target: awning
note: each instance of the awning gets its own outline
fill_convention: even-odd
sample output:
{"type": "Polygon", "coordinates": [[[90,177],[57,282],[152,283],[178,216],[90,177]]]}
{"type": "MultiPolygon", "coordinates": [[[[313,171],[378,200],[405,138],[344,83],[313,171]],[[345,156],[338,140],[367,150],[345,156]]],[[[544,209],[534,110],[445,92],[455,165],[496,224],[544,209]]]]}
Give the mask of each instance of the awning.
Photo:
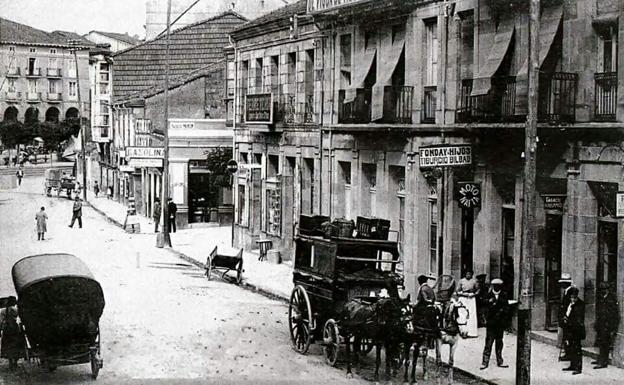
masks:
{"type": "MultiPolygon", "coordinates": [[[[542,66],[550,50],[561,23],[563,13],[562,6],[555,6],[557,7],[547,8],[543,10],[540,20],[540,29],[539,40],[540,44],[539,55],[539,65],[542,66]]],[[[528,76],[528,57],[527,57],[516,76],[520,77],[524,77],[528,76]]]]}
{"type": "Polygon", "coordinates": [[[381,75],[372,89],[371,114],[371,120],[375,121],[383,118],[384,94],[385,86],[391,85],[392,77],[404,51],[405,43],[403,40],[395,43],[387,54],[382,55],[378,61],[381,69],[381,75]]]}
{"type": "Polygon", "coordinates": [[[603,206],[608,212],[611,216],[615,217],[616,211],[616,195],[618,191],[618,183],[601,182],[591,181],[587,181],[589,187],[599,204],[603,206]]]}
{"type": "Polygon", "coordinates": [[[360,56],[355,58],[357,65],[352,66],[354,72],[352,73],[351,86],[346,89],[344,103],[349,103],[354,101],[356,97],[356,90],[359,88],[363,88],[365,80],[370,72],[372,65],[375,60],[377,52],[375,48],[370,50],[364,50],[360,56]]]}
{"type": "Polygon", "coordinates": [[[510,18],[501,21],[498,26],[494,39],[494,43],[490,49],[488,57],[483,65],[480,66],[478,73],[473,82],[472,96],[486,95],[491,90],[491,80],[500,66],[509,48],[515,29],[514,18],[510,18]]]}

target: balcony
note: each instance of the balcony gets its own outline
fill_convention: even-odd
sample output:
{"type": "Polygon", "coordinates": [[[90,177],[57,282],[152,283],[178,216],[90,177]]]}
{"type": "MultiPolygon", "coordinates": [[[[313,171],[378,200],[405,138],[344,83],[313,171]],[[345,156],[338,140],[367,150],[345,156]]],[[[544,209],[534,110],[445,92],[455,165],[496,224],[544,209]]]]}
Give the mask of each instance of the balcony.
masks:
{"type": "Polygon", "coordinates": [[[435,123],[435,117],[437,98],[436,94],[437,92],[437,86],[428,86],[424,88],[424,92],[422,113],[422,117],[421,119],[422,123],[429,123],[427,124],[435,123]]]}
{"type": "Polygon", "coordinates": [[[29,92],[26,94],[26,98],[27,102],[32,103],[36,103],[41,102],[42,95],[41,92],[29,92]]]}
{"type": "Polygon", "coordinates": [[[12,91],[9,91],[5,92],[5,98],[7,102],[19,102],[21,99],[21,92],[12,91]]]}
{"type": "Polygon", "coordinates": [[[354,124],[371,123],[371,105],[372,89],[368,88],[357,88],[354,100],[345,102],[346,96],[346,90],[340,90],[338,100],[339,104],[338,109],[338,124],[354,124]]]}
{"type": "Polygon", "coordinates": [[[463,79],[461,85],[459,103],[456,114],[456,120],[460,123],[476,123],[509,122],[524,119],[524,116],[515,116],[516,88],[516,81],[515,77],[498,77],[491,80],[492,87],[487,95],[471,96],[473,87],[474,79],[463,79]]]}
{"type": "Polygon", "coordinates": [[[43,76],[41,74],[41,68],[28,68],[27,67],[26,72],[25,76],[28,78],[39,77],[43,76]]]}
{"type": "Polygon", "coordinates": [[[617,72],[607,72],[605,73],[596,73],[594,76],[595,88],[594,99],[594,121],[607,122],[616,121],[617,101],[617,72]]]}
{"type": "Polygon", "coordinates": [[[384,99],[383,122],[387,123],[406,124],[412,124],[412,113],[413,93],[414,87],[408,86],[384,86],[384,99]]]}
{"type": "Polygon", "coordinates": [[[577,73],[570,73],[557,72],[548,74],[541,74],[539,83],[540,85],[538,107],[538,119],[543,122],[554,123],[574,123],[575,119],[575,106],[578,77],[577,73]]]}
{"type": "Polygon", "coordinates": [[[277,113],[275,117],[275,122],[285,124],[291,124],[295,123],[296,105],[295,99],[296,101],[295,95],[289,94],[280,94],[277,99],[274,103],[275,107],[274,108],[277,113]]]}
{"type": "Polygon", "coordinates": [[[61,68],[47,68],[47,77],[50,78],[61,78],[62,76],[62,72],[61,68]]]}
{"type": "Polygon", "coordinates": [[[9,67],[8,69],[7,67],[6,76],[8,78],[15,78],[19,77],[21,72],[20,68],[16,67],[9,67]]]}
{"type": "Polygon", "coordinates": [[[50,103],[60,103],[62,100],[62,94],[60,93],[47,93],[47,101],[50,103]]]}

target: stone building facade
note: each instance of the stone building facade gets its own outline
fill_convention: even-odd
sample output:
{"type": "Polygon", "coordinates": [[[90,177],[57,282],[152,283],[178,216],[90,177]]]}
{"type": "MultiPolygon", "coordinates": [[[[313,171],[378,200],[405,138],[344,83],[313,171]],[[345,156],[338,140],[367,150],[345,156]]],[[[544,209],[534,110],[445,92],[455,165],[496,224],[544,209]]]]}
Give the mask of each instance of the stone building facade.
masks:
{"type": "MultiPolygon", "coordinates": [[[[354,219],[358,216],[376,216],[391,220],[391,236],[400,242],[408,291],[416,292],[415,277],[422,273],[449,274],[458,279],[467,269],[491,279],[502,277],[511,296],[517,300],[522,222],[522,174],[525,124],[528,104],[528,10],[523,6],[494,1],[354,1],[342,6],[310,0],[286,7],[264,20],[260,31],[253,22],[233,32],[235,79],[235,150],[241,164],[235,196],[239,244],[249,246],[259,237],[271,237],[284,256],[290,256],[299,213],[313,213],[354,219]],[[304,93],[312,94],[314,125],[290,126],[280,122],[281,96],[289,94],[288,73],[294,62],[295,111],[306,113],[304,93]],[[274,99],[274,121],[250,125],[249,119],[265,118],[268,95],[274,99]],[[281,232],[275,233],[272,218],[281,209],[281,232]],[[277,204],[271,186],[282,192],[277,204]],[[306,69],[312,70],[311,82],[306,84],[306,69]],[[250,208],[261,217],[249,216],[250,208]],[[294,14],[298,24],[291,29],[294,14]]],[[[538,171],[537,250],[534,261],[533,329],[547,336],[556,326],[560,292],[556,283],[562,272],[571,273],[586,302],[587,345],[594,342],[597,287],[604,282],[623,295],[624,254],[621,239],[624,223],[617,214],[616,197],[622,186],[622,121],[624,114],[622,52],[618,49],[622,27],[618,20],[624,9],[620,2],[604,0],[551,1],[542,2],[539,58],[540,62],[538,171]]],[[[620,326],[613,361],[624,364],[624,338],[620,326]]]]}

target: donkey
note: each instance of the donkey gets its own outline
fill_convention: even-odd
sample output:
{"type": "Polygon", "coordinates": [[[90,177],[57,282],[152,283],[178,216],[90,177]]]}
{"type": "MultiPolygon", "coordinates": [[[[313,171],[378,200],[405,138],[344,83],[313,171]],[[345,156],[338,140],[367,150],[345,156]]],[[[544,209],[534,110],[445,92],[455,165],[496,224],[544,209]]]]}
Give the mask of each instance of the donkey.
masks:
{"type": "Polygon", "coordinates": [[[386,351],[385,368],[386,375],[390,375],[393,351],[400,341],[399,337],[405,334],[404,328],[408,328],[409,320],[406,315],[410,313],[410,295],[406,299],[394,298],[382,298],[372,304],[357,300],[352,300],[346,303],[340,315],[340,324],[343,330],[341,334],[345,335],[347,366],[347,376],[352,378],[352,370],[351,343],[353,345],[356,363],[359,359],[358,351],[361,339],[371,339],[376,349],[376,356],[374,377],[376,382],[379,378],[379,369],[381,365],[381,351],[384,347],[386,351]],[[354,337],[352,343],[350,337],[354,337]]]}
{"type": "Polygon", "coordinates": [[[423,376],[426,376],[426,361],[428,349],[434,347],[434,341],[438,339],[440,335],[440,328],[439,330],[441,311],[435,304],[419,303],[412,307],[412,317],[411,326],[408,331],[403,337],[403,355],[405,363],[404,376],[404,382],[408,382],[409,363],[410,351],[413,347],[413,358],[411,361],[411,382],[416,383],[415,373],[417,362],[422,349],[423,369],[423,376]]]}

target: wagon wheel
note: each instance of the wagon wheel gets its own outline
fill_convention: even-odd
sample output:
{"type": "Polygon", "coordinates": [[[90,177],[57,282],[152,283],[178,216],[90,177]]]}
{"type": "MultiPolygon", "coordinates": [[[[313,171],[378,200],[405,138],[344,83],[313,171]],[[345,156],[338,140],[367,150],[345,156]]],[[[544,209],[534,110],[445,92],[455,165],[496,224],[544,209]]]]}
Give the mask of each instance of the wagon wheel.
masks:
{"type": "Polygon", "coordinates": [[[47,186],[45,188],[45,192],[46,196],[51,196],[51,187],[47,186]]]}
{"type": "Polygon", "coordinates": [[[241,262],[238,264],[236,278],[236,282],[237,284],[241,284],[242,282],[242,276],[243,268],[242,259],[241,262]]]}
{"type": "Polygon", "coordinates": [[[208,262],[206,269],[206,275],[208,280],[210,280],[212,271],[212,259],[210,258],[209,257],[208,262]]]}
{"type": "Polygon", "coordinates": [[[289,327],[292,344],[294,349],[300,353],[303,354],[307,353],[312,339],[312,331],[313,325],[311,305],[308,295],[305,289],[300,286],[296,286],[293,291],[290,298],[289,313],[289,327]]]}
{"type": "Polygon", "coordinates": [[[339,353],[339,330],[336,321],[330,318],[325,324],[323,330],[323,352],[326,363],[331,366],[335,366],[339,353]]]}

